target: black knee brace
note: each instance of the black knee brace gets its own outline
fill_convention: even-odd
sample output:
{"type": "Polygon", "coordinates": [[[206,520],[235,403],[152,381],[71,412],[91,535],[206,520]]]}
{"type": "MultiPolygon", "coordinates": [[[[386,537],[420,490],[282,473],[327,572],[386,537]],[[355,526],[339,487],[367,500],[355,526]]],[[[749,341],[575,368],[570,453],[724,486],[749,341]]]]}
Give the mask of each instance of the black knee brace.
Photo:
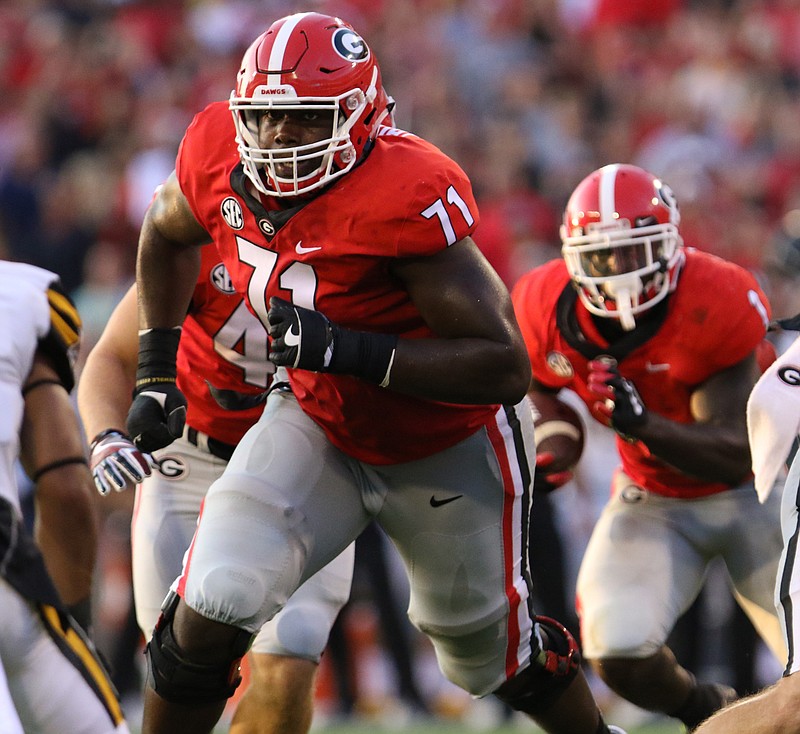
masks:
{"type": "Polygon", "coordinates": [[[544,643],[529,666],[501,686],[494,695],[515,710],[532,715],[538,715],[550,708],[577,675],[580,667],[581,657],[576,640],[564,626],[555,620],[542,616],[536,616],[544,643]]]}
{"type": "Polygon", "coordinates": [[[242,658],[249,648],[254,635],[241,629],[231,645],[231,662],[223,664],[196,664],[186,658],[174,638],[172,624],[179,597],[171,592],[165,603],[151,639],[146,647],[148,685],[160,696],[167,701],[184,704],[207,703],[225,700],[233,694],[241,681],[240,664],[242,658]]]}

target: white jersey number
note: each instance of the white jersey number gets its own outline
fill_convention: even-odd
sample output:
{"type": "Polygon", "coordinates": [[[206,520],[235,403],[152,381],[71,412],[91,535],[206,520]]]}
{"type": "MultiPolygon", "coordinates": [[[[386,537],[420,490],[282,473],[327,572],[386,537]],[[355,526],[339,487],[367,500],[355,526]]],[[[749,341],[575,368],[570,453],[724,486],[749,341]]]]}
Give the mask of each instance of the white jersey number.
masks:
{"type": "MultiPolygon", "coordinates": [[[[277,262],[277,253],[263,248],[237,235],[238,252],[240,260],[254,268],[247,287],[247,297],[252,307],[264,325],[268,328],[268,305],[265,298],[266,288],[277,262]]],[[[311,309],[315,309],[315,297],[317,281],[313,268],[305,263],[294,261],[279,276],[278,281],[281,288],[291,291],[292,295],[291,300],[294,304],[311,309]]]]}
{"type": "MultiPolygon", "coordinates": [[[[448,248],[456,242],[456,236],[450,215],[442,199],[440,198],[420,213],[427,219],[431,219],[435,216],[438,218],[443,230],[448,248]]],[[[473,226],[474,218],[466,203],[451,184],[448,188],[446,194],[448,204],[457,208],[469,226],[473,226]]]]}
{"type": "Polygon", "coordinates": [[[268,359],[267,333],[264,327],[251,313],[242,299],[236,308],[214,336],[213,342],[216,353],[242,370],[245,383],[266,389],[269,383],[270,375],[275,371],[275,367],[268,359]]]}

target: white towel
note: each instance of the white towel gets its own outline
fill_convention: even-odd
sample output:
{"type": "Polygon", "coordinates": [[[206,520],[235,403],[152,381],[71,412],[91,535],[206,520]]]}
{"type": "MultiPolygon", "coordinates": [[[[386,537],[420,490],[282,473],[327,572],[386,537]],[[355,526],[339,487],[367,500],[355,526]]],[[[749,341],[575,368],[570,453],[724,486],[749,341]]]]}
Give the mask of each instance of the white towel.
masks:
{"type": "Polygon", "coordinates": [[[755,484],[759,499],[763,503],[769,495],[776,481],[785,468],[793,443],[800,432],[800,336],[784,351],[762,375],[751,392],[747,406],[747,422],[755,484]]]}

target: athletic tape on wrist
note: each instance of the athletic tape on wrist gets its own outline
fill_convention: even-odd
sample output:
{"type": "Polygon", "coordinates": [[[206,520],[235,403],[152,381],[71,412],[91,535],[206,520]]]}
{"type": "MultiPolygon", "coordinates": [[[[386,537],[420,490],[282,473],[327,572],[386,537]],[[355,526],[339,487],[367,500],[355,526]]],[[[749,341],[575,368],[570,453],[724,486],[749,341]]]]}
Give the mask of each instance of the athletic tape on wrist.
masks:
{"type": "Polygon", "coordinates": [[[350,330],[331,323],[333,355],[328,372],[352,375],[385,387],[388,383],[396,349],[397,335],[379,334],[350,330]]]}
{"type": "Polygon", "coordinates": [[[391,372],[393,365],[396,352],[396,348],[393,348],[387,369],[383,379],[379,384],[380,387],[385,388],[389,387],[391,372]]]}
{"type": "Polygon", "coordinates": [[[175,382],[177,371],[176,362],[181,332],[181,326],[170,328],[154,328],[139,331],[139,346],[138,361],[135,385],[137,389],[145,385],[160,383],[175,382]]]}

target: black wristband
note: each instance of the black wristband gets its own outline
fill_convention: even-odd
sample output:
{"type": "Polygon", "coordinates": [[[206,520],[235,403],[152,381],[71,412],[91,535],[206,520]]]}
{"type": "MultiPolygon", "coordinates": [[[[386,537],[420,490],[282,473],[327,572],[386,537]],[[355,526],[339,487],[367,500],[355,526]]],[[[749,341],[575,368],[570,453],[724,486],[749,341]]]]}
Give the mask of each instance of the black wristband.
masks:
{"type": "Polygon", "coordinates": [[[136,389],[156,383],[176,381],[177,373],[176,361],[181,332],[181,326],[171,328],[154,328],[141,331],[139,337],[139,352],[136,379],[136,389]]]}
{"type": "Polygon", "coordinates": [[[333,352],[331,363],[326,371],[333,373],[353,375],[382,386],[387,386],[390,372],[398,339],[396,335],[370,333],[351,330],[331,323],[330,327],[333,337],[333,352]]]}

